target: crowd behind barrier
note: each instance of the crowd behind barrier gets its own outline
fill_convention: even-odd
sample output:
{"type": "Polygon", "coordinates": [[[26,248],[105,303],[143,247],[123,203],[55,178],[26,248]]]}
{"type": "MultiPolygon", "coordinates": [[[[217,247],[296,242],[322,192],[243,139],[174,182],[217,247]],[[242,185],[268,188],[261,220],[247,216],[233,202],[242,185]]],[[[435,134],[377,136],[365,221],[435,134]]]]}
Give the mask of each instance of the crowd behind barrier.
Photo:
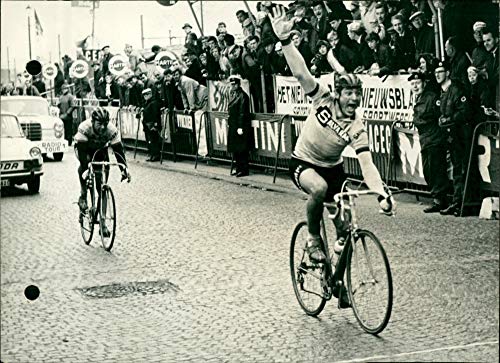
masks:
{"type": "MultiPolygon", "coordinates": [[[[438,59],[433,55],[438,54],[449,62],[452,79],[466,91],[468,101],[476,104],[474,125],[490,125],[487,132],[477,127],[472,143],[469,171],[478,156],[482,190],[498,192],[499,188],[494,182],[488,183],[486,175],[497,175],[492,165],[498,157],[498,129],[485,122],[491,119],[482,112],[482,108],[498,111],[498,3],[485,1],[480,8],[473,2],[458,2],[401,0],[380,2],[373,1],[351,2],[351,9],[339,1],[296,1],[288,5],[287,15],[296,19],[291,38],[318,81],[333,90],[334,74],[357,73],[363,83],[363,96],[360,111],[365,119],[374,161],[388,184],[416,192],[426,192],[418,132],[413,124],[414,98],[408,80],[409,74],[418,71],[433,80],[438,59]],[[439,31],[437,13],[442,26],[439,31]]],[[[136,149],[145,147],[146,138],[141,126],[141,112],[145,102],[141,92],[150,88],[154,98],[162,107],[162,156],[170,154],[174,160],[179,156],[230,161],[232,156],[227,151],[227,110],[230,88],[226,78],[235,73],[243,77],[242,87],[251,99],[255,148],[250,157],[250,164],[274,169],[274,179],[278,170],[287,170],[290,156],[311,104],[297,81],[293,78],[267,15],[275,5],[271,2],[258,2],[256,15],[244,10],[235,12],[243,33],[243,44],[237,44],[223,22],[219,22],[214,36],[197,37],[188,24],[182,28],[186,33],[186,41],[180,57],[156,45],[148,52],[133,49],[128,43],[123,51],[128,60],[128,71],[113,76],[110,47],[103,47],[97,60],[91,60],[89,75],[77,80],[69,74],[73,60],[65,55],[53,84],[55,95],[59,96],[64,84],[68,84],[76,97],[73,121],[79,122],[88,117],[90,108],[97,105],[108,107],[121,131],[123,139],[136,149]]],[[[21,77],[2,88],[2,94],[36,94],[37,88],[44,97],[49,94],[39,77],[26,82],[21,77]]],[[[346,173],[354,177],[361,177],[361,172],[353,151],[348,148],[345,154],[346,173]]],[[[85,59],[82,52],[78,52],[77,59],[85,59]]],[[[57,106],[57,98],[50,97],[53,104],[57,106]]]]}

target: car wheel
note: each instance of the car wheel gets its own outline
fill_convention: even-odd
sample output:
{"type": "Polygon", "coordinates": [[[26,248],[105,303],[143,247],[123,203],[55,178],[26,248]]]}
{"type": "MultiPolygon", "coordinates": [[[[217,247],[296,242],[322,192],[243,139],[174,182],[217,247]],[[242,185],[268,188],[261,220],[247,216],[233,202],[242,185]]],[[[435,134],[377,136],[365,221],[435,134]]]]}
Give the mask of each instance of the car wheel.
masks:
{"type": "Polygon", "coordinates": [[[62,153],[54,153],[53,156],[54,161],[61,161],[63,159],[63,155],[65,155],[61,152],[62,153]]]}
{"type": "Polygon", "coordinates": [[[28,189],[30,193],[35,194],[39,192],[40,186],[40,176],[36,176],[34,177],[28,181],[28,189]]]}

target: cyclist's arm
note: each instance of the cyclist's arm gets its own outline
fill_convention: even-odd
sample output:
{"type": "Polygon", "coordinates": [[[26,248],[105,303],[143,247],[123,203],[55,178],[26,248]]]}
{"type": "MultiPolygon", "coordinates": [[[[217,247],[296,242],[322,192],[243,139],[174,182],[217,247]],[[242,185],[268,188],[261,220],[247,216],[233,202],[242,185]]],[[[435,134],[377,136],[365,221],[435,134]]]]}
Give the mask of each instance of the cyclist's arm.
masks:
{"type": "Polygon", "coordinates": [[[300,53],[296,47],[292,43],[282,46],[283,53],[290,68],[292,72],[293,76],[295,76],[303,88],[305,93],[308,94],[315,90],[317,84],[314,78],[308,69],[305,61],[300,53]]]}
{"type": "Polygon", "coordinates": [[[357,154],[358,159],[364,179],[369,189],[374,191],[385,198],[389,195],[385,192],[382,180],[380,174],[378,170],[373,162],[371,154],[369,150],[365,150],[367,151],[362,151],[357,154]]]}
{"type": "MultiPolygon", "coordinates": [[[[113,151],[118,162],[124,164],[126,168],[127,166],[126,158],[125,155],[125,151],[122,142],[118,142],[118,143],[111,144],[111,147],[113,151]]],[[[120,166],[120,170],[122,171],[124,170],[122,166],[120,166]]]]}

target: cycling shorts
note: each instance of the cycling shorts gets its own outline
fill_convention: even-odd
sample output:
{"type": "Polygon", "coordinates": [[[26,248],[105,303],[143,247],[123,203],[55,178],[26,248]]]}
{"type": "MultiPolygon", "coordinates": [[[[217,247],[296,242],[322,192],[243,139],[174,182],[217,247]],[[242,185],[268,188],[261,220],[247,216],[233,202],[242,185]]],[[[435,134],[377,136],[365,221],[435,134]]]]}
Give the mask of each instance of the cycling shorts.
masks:
{"type": "Polygon", "coordinates": [[[301,190],[307,193],[302,187],[300,183],[300,176],[303,171],[310,168],[314,169],[326,182],[328,186],[325,202],[332,202],[335,194],[341,192],[343,183],[347,178],[342,163],[330,168],[320,167],[299,159],[292,157],[289,164],[289,170],[290,176],[295,185],[301,190]]]}

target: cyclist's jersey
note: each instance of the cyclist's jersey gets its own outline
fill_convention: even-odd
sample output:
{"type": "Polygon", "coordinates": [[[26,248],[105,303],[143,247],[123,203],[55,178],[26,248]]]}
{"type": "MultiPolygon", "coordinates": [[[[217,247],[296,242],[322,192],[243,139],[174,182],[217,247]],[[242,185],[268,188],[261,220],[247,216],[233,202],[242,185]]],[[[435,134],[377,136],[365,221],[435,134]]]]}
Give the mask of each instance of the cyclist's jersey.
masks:
{"type": "Polygon", "coordinates": [[[369,151],[368,136],[358,110],[357,110],[352,118],[344,117],[339,117],[341,114],[338,104],[330,93],[328,89],[322,86],[317,83],[315,88],[309,95],[313,101],[313,108],[306,120],[296,144],[295,149],[292,156],[296,158],[321,167],[331,168],[343,162],[341,155],[346,146],[350,145],[358,154],[364,151],[369,151]]]}
{"type": "Polygon", "coordinates": [[[88,143],[88,148],[95,150],[102,148],[109,142],[110,145],[121,143],[121,139],[120,134],[118,130],[114,124],[108,123],[106,131],[101,135],[96,134],[93,128],[91,119],[81,122],[78,128],[78,131],[74,138],[75,142],[81,142],[88,143]]]}

